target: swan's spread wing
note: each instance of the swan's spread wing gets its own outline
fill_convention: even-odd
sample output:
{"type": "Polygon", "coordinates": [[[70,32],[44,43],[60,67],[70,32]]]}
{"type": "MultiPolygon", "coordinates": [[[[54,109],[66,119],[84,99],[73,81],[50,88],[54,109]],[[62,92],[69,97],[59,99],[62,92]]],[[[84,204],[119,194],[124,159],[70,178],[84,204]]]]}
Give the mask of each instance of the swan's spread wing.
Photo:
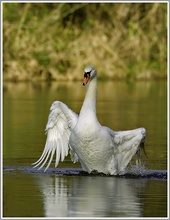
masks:
{"type": "MultiPolygon", "coordinates": [[[[59,160],[63,161],[66,155],[67,156],[68,155],[69,145],[70,144],[68,144],[71,131],[75,126],[77,122],[78,117],[79,116],[70,109],[63,103],[59,101],[55,101],[52,105],[50,109],[51,111],[49,115],[47,124],[45,130],[47,134],[47,138],[44,150],[41,156],[38,161],[35,162],[35,167],[40,166],[39,170],[42,167],[46,164],[47,160],[48,162],[47,166],[45,170],[49,167],[52,161],[54,155],[56,152],[56,156],[55,167],[57,167],[59,160]]],[[[77,156],[72,149],[70,149],[72,155],[72,159],[75,163],[77,160],[77,156]]]]}
{"type": "Polygon", "coordinates": [[[134,155],[138,156],[137,157],[137,160],[140,161],[140,157],[141,149],[144,145],[145,140],[146,136],[146,130],[143,128],[138,128],[138,129],[123,131],[115,132],[109,129],[108,130],[111,136],[113,141],[114,151],[117,158],[118,164],[118,169],[123,171],[124,169],[128,164],[134,155]]]}

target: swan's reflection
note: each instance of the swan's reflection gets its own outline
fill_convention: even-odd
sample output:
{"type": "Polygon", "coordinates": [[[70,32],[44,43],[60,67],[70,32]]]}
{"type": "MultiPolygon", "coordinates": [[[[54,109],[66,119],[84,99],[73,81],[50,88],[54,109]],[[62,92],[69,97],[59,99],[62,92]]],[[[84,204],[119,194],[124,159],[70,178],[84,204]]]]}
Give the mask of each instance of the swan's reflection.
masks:
{"type": "Polygon", "coordinates": [[[38,183],[42,192],[44,201],[44,209],[46,217],[106,217],[137,217],[141,216],[141,209],[140,200],[138,196],[139,191],[145,184],[146,180],[142,179],[130,179],[109,177],[89,176],[57,176],[37,175],[38,183]]]}

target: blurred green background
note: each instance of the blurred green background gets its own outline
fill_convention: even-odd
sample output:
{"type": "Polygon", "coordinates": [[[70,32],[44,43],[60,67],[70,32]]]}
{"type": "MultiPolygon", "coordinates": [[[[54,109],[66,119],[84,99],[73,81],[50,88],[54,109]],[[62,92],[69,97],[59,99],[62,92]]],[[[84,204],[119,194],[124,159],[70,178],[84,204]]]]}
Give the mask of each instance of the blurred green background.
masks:
{"type": "Polygon", "coordinates": [[[76,80],[82,79],[83,68],[87,65],[95,65],[98,71],[99,78],[112,79],[160,79],[167,77],[167,3],[158,2],[150,3],[10,3],[4,2],[3,8],[3,80],[18,81],[76,80]]]}

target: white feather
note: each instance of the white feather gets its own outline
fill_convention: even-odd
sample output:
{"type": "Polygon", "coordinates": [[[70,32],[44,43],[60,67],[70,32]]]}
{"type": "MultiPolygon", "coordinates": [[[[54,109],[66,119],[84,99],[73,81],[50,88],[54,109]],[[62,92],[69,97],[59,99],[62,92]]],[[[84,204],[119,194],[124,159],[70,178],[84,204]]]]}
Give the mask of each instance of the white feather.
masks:
{"type": "Polygon", "coordinates": [[[95,68],[91,66],[85,67],[85,79],[82,85],[86,85],[86,95],[79,116],[71,110],[63,103],[59,101],[56,101],[52,104],[45,131],[47,136],[45,147],[40,159],[34,163],[35,167],[39,166],[39,169],[47,164],[45,171],[50,165],[53,159],[55,152],[56,154],[55,163],[55,167],[57,167],[60,160],[63,161],[70,151],[71,159],[74,163],[79,160],[84,170],[90,173],[94,170],[102,173],[115,175],[122,174],[134,155],[136,155],[137,163],[140,164],[141,149],[144,145],[146,135],[146,131],[144,128],[140,128],[132,130],[116,132],[107,127],[102,126],[98,121],[96,114],[97,83],[97,72],[95,68]]]}
{"type": "Polygon", "coordinates": [[[69,140],[70,134],[72,130],[75,126],[77,122],[78,116],[78,115],[71,110],[63,103],[59,101],[55,101],[52,105],[50,109],[51,111],[49,115],[48,121],[45,129],[47,136],[45,147],[43,152],[39,160],[32,164],[36,165],[34,167],[40,166],[39,170],[41,168],[48,162],[47,166],[45,170],[49,167],[52,161],[54,155],[56,152],[56,156],[55,167],[57,167],[60,160],[60,158],[62,162],[64,159],[68,154],[69,146],[69,140]]]}

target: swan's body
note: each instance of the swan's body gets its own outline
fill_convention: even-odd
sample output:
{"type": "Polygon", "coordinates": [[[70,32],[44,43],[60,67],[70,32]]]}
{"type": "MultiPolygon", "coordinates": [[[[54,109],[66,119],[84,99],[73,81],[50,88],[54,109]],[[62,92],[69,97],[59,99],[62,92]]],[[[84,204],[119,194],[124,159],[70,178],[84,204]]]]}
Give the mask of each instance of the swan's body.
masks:
{"type": "Polygon", "coordinates": [[[83,169],[89,173],[93,171],[101,172],[107,174],[115,175],[124,173],[125,169],[135,154],[137,157],[137,161],[140,162],[141,147],[144,143],[146,135],[146,132],[144,128],[140,128],[132,130],[115,132],[108,128],[101,125],[98,121],[96,114],[97,83],[97,72],[95,68],[91,66],[86,66],[85,71],[83,85],[86,85],[86,95],[79,116],[71,110],[63,103],[59,101],[55,101],[52,105],[46,128],[47,135],[47,139],[45,147],[41,157],[35,164],[38,166],[43,167],[49,158],[50,156],[50,159],[46,168],[47,169],[51,162],[55,152],[56,152],[56,162],[55,166],[57,167],[59,160],[63,161],[68,154],[68,150],[70,150],[71,158],[73,162],[80,161],[83,169]]]}

